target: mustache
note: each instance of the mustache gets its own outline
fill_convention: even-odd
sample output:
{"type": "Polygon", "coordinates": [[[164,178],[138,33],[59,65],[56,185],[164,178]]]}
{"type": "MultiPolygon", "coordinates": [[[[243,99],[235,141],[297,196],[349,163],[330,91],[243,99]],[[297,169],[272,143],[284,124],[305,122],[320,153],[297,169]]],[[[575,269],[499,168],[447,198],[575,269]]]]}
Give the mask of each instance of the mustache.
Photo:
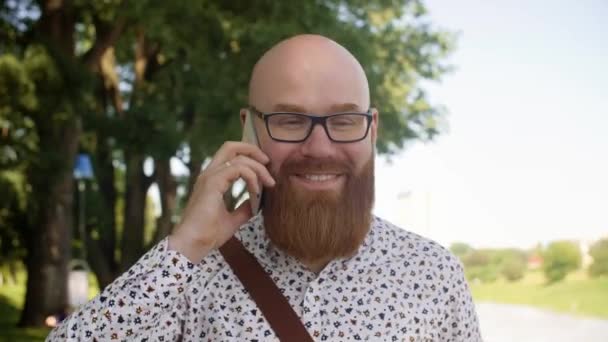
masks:
{"type": "Polygon", "coordinates": [[[352,174],[355,166],[348,162],[349,161],[338,160],[334,158],[301,158],[299,159],[289,159],[284,162],[279,171],[279,174],[284,175],[311,173],[324,173],[347,174],[352,174]]]}

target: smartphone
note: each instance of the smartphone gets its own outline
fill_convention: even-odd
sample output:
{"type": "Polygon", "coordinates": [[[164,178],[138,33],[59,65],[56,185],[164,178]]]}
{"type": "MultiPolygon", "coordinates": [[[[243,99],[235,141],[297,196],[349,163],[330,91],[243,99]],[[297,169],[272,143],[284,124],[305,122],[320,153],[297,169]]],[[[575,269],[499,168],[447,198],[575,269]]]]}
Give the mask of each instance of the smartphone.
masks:
{"type": "MultiPolygon", "coordinates": [[[[242,141],[260,147],[258,138],[253,121],[252,114],[248,111],[247,111],[243,128],[243,132],[242,141]]],[[[252,212],[255,216],[261,209],[263,190],[263,186],[260,182],[258,185],[261,192],[260,194],[253,194],[249,193],[249,195],[252,212]]]]}

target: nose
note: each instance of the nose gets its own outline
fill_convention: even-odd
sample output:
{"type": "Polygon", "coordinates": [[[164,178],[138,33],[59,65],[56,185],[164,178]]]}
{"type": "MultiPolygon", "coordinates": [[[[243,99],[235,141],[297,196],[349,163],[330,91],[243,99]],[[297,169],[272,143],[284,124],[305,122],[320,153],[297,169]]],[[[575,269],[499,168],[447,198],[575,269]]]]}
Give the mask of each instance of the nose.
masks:
{"type": "Polygon", "coordinates": [[[333,142],[329,138],[327,134],[322,125],[318,124],[314,126],[312,131],[309,136],[302,144],[301,148],[301,152],[304,156],[314,158],[326,158],[332,156],[334,153],[334,149],[333,142]]]}

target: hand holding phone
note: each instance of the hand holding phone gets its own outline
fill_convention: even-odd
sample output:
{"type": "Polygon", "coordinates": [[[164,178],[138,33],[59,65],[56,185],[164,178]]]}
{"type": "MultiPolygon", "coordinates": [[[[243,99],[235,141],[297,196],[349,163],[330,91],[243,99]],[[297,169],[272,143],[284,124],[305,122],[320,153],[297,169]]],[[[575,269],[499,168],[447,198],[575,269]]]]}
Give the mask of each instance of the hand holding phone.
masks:
{"type": "Polygon", "coordinates": [[[236,231],[240,227],[251,218],[253,208],[254,215],[259,209],[260,197],[254,195],[262,192],[263,186],[273,187],[276,183],[265,165],[270,162],[269,158],[257,147],[249,143],[231,141],[225,143],[216,153],[207,167],[198,176],[180,222],[170,235],[168,248],[179,252],[185,256],[194,263],[198,263],[211,251],[224,244],[236,231]],[[247,205],[242,205],[233,211],[226,208],[223,196],[238,179],[244,179],[251,194],[251,208],[247,205]]]}

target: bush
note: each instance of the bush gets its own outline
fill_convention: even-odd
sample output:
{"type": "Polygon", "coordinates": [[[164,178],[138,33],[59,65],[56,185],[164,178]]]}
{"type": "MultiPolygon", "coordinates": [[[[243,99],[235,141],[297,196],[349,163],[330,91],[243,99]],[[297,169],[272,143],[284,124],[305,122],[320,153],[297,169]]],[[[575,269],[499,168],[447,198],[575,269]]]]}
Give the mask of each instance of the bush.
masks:
{"type": "Polygon", "coordinates": [[[522,279],[525,273],[527,265],[526,265],[525,261],[520,258],[511,258],[504,261],[501,269],[501,273],[505,278],[507,280],[513,282],[522,279]]]}
{"type": "Polygon", "coordinates": [[[544,257],[543,271],[547,280],[551,283],[557,282],[565,278],[568,273],[580,267],[581,263],[581,253],[577,244],[569,241],[557,241],[549,244],[544,252],[543,259],[544,257]]]}
{"type": "Polygon", "coordinates": [[[464,256],[473,251],[473,248],[469,245],[465,243],[460,242],[456,242],[451,244],[449,248],[452,253],[458,257],[462,259],[464,256]]]}
{"type": "Polygon", "coordinates": [[[588,270],[590,276],[597,277],[603,275],[608,275],[608,238],[602,239],[594,243],[590,248],[589,253],[593,259],[593,261],[588,270]]]}
{"type": "Polygon", "coordinates": [[[462,261],[465,267],[466,268],[481,267],[489,265],[491,261],[491,252],[487,250],[473,250],[468,253],[462,257],[462,261]]]}
{"type": "Polygon", "coordinates": [[[461,259],[466,271],[467,278],[472,281],[479,280],[486,283],[495,281],[500,275],[511,281],[515,281],[521,279],[525,274],[527,257],[525,252],[521,250],[512,248],[496,249],[481,249],[475,250],[464,244],[452,244],[451,249],[454,253],[458,252],[462,254],[461,259]]]}
{"type": "Polygon", "coordinates": [[[491,265],[486,266],[480,266],[472,267],[465,269],[465,274],[467,279],[471,282],[478,280],[484,283],[490,283],[495,281],[498,277],[498,272],[496,268],[491,265]]]}

